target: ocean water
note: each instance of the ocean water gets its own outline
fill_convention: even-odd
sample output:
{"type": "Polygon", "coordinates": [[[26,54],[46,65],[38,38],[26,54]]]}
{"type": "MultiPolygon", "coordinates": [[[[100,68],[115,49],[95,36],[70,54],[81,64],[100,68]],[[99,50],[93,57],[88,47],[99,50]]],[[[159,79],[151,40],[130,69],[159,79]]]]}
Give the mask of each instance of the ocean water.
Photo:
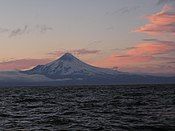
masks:
{"type": "Polygon", "coordinates": [[[36,131],[40,130],[49,131],[65,130],[96,131],[100,130],[111,131],[155,131],[171,131],[175,130],[175,85],[133,85],[131,86],[95,86],[49,87],[0,87],[0,130],[4,131],[36,131]]]}

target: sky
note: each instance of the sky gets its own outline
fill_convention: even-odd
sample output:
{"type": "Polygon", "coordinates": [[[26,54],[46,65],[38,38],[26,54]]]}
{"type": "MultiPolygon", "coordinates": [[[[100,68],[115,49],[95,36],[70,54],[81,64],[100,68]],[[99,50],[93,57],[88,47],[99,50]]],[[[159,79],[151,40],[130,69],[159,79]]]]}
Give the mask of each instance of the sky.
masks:
{"type": "Polygon", "coordinates": [[[161,75],[175,75],[175,0],[51,0],[0,0],[0,67],[0,71],[29,69],[39,64],[45,64],[53,60],[57,59],[66,52],[70,52],[80,59],[92,65],[101,67],[110,68],[116,67],[121,71],[137,73],[143,73],[161,75]]]}

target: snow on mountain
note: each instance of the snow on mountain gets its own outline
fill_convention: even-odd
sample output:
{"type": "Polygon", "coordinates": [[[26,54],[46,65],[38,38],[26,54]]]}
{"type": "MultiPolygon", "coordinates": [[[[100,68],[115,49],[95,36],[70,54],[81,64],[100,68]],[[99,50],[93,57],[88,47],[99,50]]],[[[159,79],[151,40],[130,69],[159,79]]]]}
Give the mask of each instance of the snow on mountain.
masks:
{"type": "Polygon", "coordinates": [[[92,66],[81,61],[75,57],[72,54],[68,53],[67,53],[63,55],[63,56],[56,60],[45,65],[39,65],[30,70],[24,71],[22,71],[23,73],[28,74],[37,74],[44,75],[50,78],[56,79],[60,78],[64,78],[68,77],[73,78],[83,78],[101,76],[101,77],[104,75],[117,75],[122,73],[120,72],[115,70],[104,68],[100,68],[92,66]]]}
{"type": "Polygon", "coordinates": [[[32,86],[48,86],[69,85],[106,85],[127,84],[171,84],[175,82],[175,77],[171,77],[144,75],[143,73],[142,75],[129,73],[125,73],[110,69],[102,68],[95,67],[87,64],[81,61],[69,53],[67,53],[63,55],[63,56],[56,60],[45,65],[39,65],[30,70],[22,71],[5,71],[0,72],[0,86],[25,86],[23,85],[32,86]]]}

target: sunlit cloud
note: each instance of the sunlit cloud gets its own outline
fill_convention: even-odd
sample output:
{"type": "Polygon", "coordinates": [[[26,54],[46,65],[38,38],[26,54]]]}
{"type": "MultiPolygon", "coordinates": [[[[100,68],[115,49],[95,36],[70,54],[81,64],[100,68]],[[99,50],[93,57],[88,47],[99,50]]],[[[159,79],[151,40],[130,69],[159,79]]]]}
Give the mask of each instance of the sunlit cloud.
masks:
{"type": "Polygon", "coordinates": [[[175,7],[167,5],[165,5],[162,10],[163,11],[154,14],[147,17],[150,22],[150,23],[143,26],[137,29],[136,32],[140,32],[145,33],[152,35],[155,35],[165,33],[170,33],[175,34],[175,7]]]}
{"type": "Polygon", "coordinates": [[[153,43],[142,43],[138,45],[134,48],[127,51],[126,53],[131,56],[143,56],[147,55],[145,56],[151,55],[164,54],[168,53],[172,51],[175,51],[175,45],[168,43],[169,44],[165,43],[166,44],[160,43],[155,43],[157,44],[153,43]]]}
{"type": "MultiPolygon", "coordinates": [[[[111,67],[109,68],[115,67],[119,67],[119,69],[122,69],[126,71],[130,71],[132,72],[137,70],[138,72],[138,69],[143,69],[143,71],[147,72],[148,70],[147,71],[144,67],[144,65],[148,65],[146,66],[149,67],[149,71],[151,71],[153,69],[150,67],[153,67],[155,71],[156,72],[162,64],[162,63],[166,63],[170,62],[175,61],[175,57],[170,57],[170,53],[171,53],[175,52],[175,42],[171,41],[163,41],[155,39],[144,39],[144,41],[140,43],[139,42],[136,46],[117,51],[106,57],[105,59],[97,61],[92,62],[91,64],[98,66],[104,67],[111,67]],[[152,66],[155,65],[157,66],[152,66]]],[[[171,71],[173,67],[174,69],[174,66],[172,66],[171,71]]],[[[175,75],[175,71],[171,73],[174,73],[175,75]]]]}
{"type": "Polygon", "coordinates": [[[92,62],[91,64],[102,67],[106,67],[111,68],[115,66],[120,67],[118,68],[125,67],[127,65],[135,65],[141,62],[143,62],[141,63],[150,62],[153,58],[153,56],[146,56],[145,54],[145,56],[127,55],[127,52],[126,54],[114,53],[112,54],[106,58],[101,60],[92,62]]]}
{"type": "Polygon", "coordinates": [[[3,70],[13,70],[18,69],[16,70],[26,69],[30,68],[39,64],[45,64],[49,62],[50,61],[52,60],[49,59],[21,59],[17,60],[11,60],[3,62],[0,62],[0,68],[1,72],[3,70]]]}

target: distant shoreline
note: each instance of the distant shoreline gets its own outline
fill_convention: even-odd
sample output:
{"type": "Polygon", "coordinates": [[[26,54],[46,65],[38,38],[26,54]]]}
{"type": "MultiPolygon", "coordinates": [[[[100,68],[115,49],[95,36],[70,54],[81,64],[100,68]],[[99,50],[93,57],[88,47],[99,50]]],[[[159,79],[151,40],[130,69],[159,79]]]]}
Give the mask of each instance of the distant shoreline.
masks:
{"type": "Polygon", "coordinates": [[[57,86],[55,85],[51,86],[51,85],[49,86],[45,85],[39,86],[41,85],[33,85],[29,86],[31,85],[27,85],[11,86],[0,86],[0,88],[19,88],[17,87],[22,88],[22,87],[29,88],[34,87],[41,88],[39,87],[48,88],[48,87],[55,88],[70,87],[83,87],[81,86],[86,87],[94,87],[92,88],[101,87],[107,87],[105,86],[114,87],[126,87],[124,86],[136,87],[145,88],[145,86],[148,86],[158,88],[160,86],[166,86],[164,85],[168,86],[172,86],[175,87],[175,84],[121,84],[117,85],[118,84],[114,85],[57,85],[57,86]]]}

